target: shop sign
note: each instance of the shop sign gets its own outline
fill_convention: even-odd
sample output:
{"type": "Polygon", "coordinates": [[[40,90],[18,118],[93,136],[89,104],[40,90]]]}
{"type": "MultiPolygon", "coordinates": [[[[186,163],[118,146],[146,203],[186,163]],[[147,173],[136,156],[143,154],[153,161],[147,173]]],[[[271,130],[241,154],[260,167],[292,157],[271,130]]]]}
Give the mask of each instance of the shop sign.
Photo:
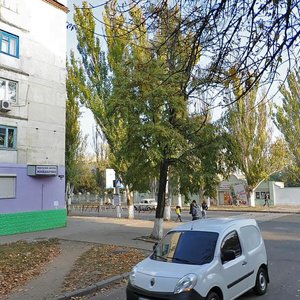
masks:
{"type": "Polygon", "coordinates": [[[28,165],[27,168],[27,172],[28,176],[57,176],[58,171],[58,167],[55,165],[28,165]]]}

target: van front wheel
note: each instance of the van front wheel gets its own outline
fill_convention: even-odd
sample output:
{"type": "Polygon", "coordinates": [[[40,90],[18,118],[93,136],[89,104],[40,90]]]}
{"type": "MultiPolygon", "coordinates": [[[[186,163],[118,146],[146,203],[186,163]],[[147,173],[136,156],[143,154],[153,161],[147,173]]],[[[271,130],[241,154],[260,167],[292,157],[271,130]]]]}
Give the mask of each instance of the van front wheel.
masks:
{"type": "Polygon", "coordinates": [[[268,280],[266,271],[263,267],[259,268],[256,279],[256,284],[254,288],[255,293],[259,295],[262,295],[266,293],[267,289],[268,280]]]}
{"type": "Polygon", "coordinates": [[[220,298],[218,294],[212,291],[213,292],[210,292],[206,298],[206,300],[220,300],[220,298]]]}

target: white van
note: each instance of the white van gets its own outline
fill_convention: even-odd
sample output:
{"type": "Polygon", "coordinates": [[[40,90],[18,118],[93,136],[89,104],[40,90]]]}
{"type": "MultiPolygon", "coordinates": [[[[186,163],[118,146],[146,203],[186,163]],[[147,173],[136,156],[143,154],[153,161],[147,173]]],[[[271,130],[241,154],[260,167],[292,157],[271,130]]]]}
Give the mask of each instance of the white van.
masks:
{"type": "Polygon", "coordinates": [[[145,211],[156,210],[157,206],[157,201],[156,203],[155,199],[145,199],[135,204],[134,205],[135,210],[140,211],[145,211]]]}
{"type": "Polygon", "coordinates": [[[198,300],[202,299],[211,300],[221,300],[234,299],[253,288],[257,294],[262,295],[266,293],[269,280],[267,258],[264,242],[259,227],[254,219],[229,219],[203,219],[187,223],[170,230],[166,236],[156,245],[152,254],[133,268],[126,290],[127,300],[198,300]]]}

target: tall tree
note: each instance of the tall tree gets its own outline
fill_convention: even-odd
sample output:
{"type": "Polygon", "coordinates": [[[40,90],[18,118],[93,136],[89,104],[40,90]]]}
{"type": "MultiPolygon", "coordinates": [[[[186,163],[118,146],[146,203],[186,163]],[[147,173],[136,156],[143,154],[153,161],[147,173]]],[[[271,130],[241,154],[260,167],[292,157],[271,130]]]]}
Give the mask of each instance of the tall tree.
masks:
{"type": "Polygon", "coordinates": [[[280,171],[285,165],[287,161],[284,141],[279,139],[272,143],[270,131],[268,129],[268,117],[270,114],[270,108],[267,103],[266,98],[258,99],[258,83],[253,87],[247,95],[244,95],[244,91],[247,87],[244,85],[252,85],[253,77],[248,73],[244,75],[248,79],[242,80],[240,76],[236,76],[232,84],[233,96],[238,100],[229,108],[226,120],[226,126],[231,134],[234,152],[234,156],[238,169],[242,171],[246,179],[249,204],[255,206],[254,192],[260,183],[276,171],[280,171]]]}
{"type": "Polygon", "coordinates": [[[163,233],[163,220],[166,197],[166,185],[171,167],[180,177],[180,187],[185,190],[202,188],[210,192],[217,181],[217,173],[222,170],[223,143],[221,143],[217,127],[212,123],[206,106],[198,113],[190,114],[190,101],[194,98],[199,99],[199,94],[194,85],[194,69],[200,57],[201,47],[191,42],[192,32],[178,32],[168,39],[169,34],[176,26],[181,17],[181,11],[177,6],[171,9],[166,6],[160,13],[158,25],[149,31],[140,25],[144,17],[141,10],[137,6],[130,10],[129,15],[120,14],[116,8],[116,2],[112,2],[106,9],[105,19],[107,40],[107,63],[100,49],[100,42],[94,36],[95,23],[90,10],[77,10],[74,18],[78,29],[78,47],[82,60],[82,65],[72,61],[73,70],[77,74],[74,78],[74,83],[81,90],[81,98],[93,112],[96,120],[107,138],[116,168],[131,190],[149,189],[152,177],[159,178],[158,203],[152,237],[161,238],[163,233]],[[181,173],[183,167],[190,172],[188,181],[187,175],[181,173]]]}
{"type": "Polygon", "coordinates": [[[287,86],[283,85],[280,86],[280,91],[283,96],[282,101],[282,106],[276,105],[276,111],[274,115],[274,121],[278,129],[280,130],[284,137],[289,151],[291,160],[288,166],[287,170],[295,181],[300,182],[300,138],[299,140],[300,132],[300,73],[296,70],[288,76],[287,86]]]}
{"type": "Polygon", "coordinates": [[[80,164],[79,162],[81,153],[84,146],[84,139],[82,136],[80,129],[79,116],[80,118],[80,108],[78,100],[78,92],[76,87],[72,83],[70,79],[73,75],[72,74],[72,70],[67,63],[67,75],[66,88],[67,92],[66,111],[66,125],[65,140],[66,146],[65,155],[66,177],[66,196],[69,197],[72,192],[77,184],[80,164]]]}
{"type": "MultiPolygon", "coordinates": [[[[113,97],[115,93],[113,89],[116,78],[124,80],[117,77],[118,71],[118,60],[123,50],[122,41],[115,41],[109,51],[113,53],[108,55],[108,65],[105,52],[101,51],[100,39],[94,36],[95,26],[95,21],[86,1],[83,4],[84,10],[77,9],[74,18],[77,28],[78,50],[81,56],[81,60],[77,61],[71,58],[71,63],[74,74],[72,78],[73,85],[77,87],[81,101],[92,111],[96,122],[103,133],[110,148],[109,155],[110,166],[115,170],[117,174],[122,180],[124,185],[126,186],[129,218],[133,218],[134,214],[132,184],[126,176],[128,168],[128,163],[122,156],[118,155],[120,146],[126,137],[128,130],[127,124],[124,120],[120,111],[116,107],[113,97]],[[114,61],[109,57],[114,56],[114,61]],[[116,65],[112,64],[116,60],[116,65]]],[[[121,27],[118,23],[122,24],[122,17],[120,20],[116,20],[117,24],[114,30],[118,31],[121,27]]],[[[115,100],[119,102],[122,101],[121,97],[115,100]]]]}
{"type": "Polygon", "coordinates": [[[171,169],[180,175],[180,184],[183,189],[190,190],[204,187],[209,191],[208,184],[215,185],[218,171],[220,171],[219,162],[222,144],[217,133],[217,128],[212,124],[207,109],[193,115],[189,111],[190,97],[199,97],[193,88],[193,72],[201,54],[201,47],[190,47],[191,34],[178,32],[167,41],[166,38],[176,25],[182,14],[177,6],[171,9],[166,6],[164,10],[160,12],[160,19],[158,27],[150,31],[140,25],[144,17],[141,10],[137,8],[130,10],[132,27],[127,28],[123,14],[116,18],[116,10],[114,6],[109,8],[106,19],[108,42],[109,60],[114,69],[112,103],[115,112],[120,113],[128,131],[123,143],[115,155],[126,160],[128,167],[126,175],[130,177],[134,187],[139,188],[142,184],[136,185],[134,183],[141,180],[147,182],[150,175],[159,179],[158,186],[158,204],[152,236],[159,239],[162,235],[165,204],[167,200],[166,188],[171,169]],[[189,170],[189,181],[182,180],[186,175],[183,170],[189,170]],[[116,28],[124,34],[116,34],[110,30],[116,28]],[[210,165],[203,163],[210,156],[210,165]],[[160,44],[163,39],[165,44],[160,44]]]}

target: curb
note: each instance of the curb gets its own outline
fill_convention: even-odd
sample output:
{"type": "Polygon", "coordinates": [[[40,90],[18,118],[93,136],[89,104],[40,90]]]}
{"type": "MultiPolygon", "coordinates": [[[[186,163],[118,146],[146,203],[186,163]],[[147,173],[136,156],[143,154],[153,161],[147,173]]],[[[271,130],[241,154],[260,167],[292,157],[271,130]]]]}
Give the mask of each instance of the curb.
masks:
{"type": "Polygon", "coordinates": [[[284,210],[274,209],[274,208],[270,210],[256,210],[246,209],[242,209],[218,208],[219,209],[214,208],[209,210],[212,211],[221,211],[238,212],[243,212],[252,213],[250,212],[257,213],[274,213],[291,214],[300,214],[300,211],[298,210],[284,210]]]}
{"type": "Polygon", "coordinates": [[[98,291],[108,285],[122,280],[127,278],[131,272],[127,272],[120,275],[118,275],[96,283],[92,285],[85,288],[80,289],[73,291],[65,293],[53,299],[56,300],[64,300],[71,299],[75,297],[85,296],[85,295],[93,293],[98,291]]]}

